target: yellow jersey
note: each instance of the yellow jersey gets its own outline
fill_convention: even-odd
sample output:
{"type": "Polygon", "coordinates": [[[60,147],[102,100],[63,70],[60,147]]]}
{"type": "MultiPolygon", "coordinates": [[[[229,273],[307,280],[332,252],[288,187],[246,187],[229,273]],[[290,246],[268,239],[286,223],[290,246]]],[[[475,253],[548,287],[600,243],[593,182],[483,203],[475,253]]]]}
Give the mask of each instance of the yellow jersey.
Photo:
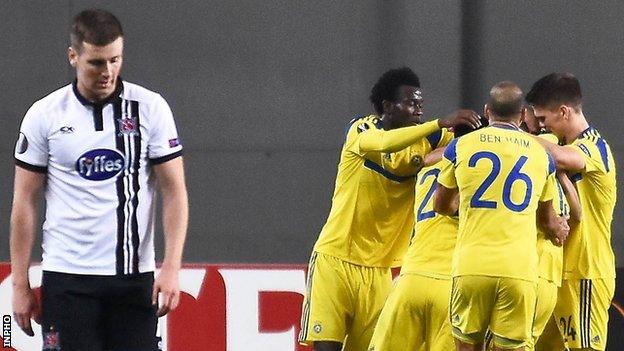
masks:
{"type": "Polygon", "coordinates": [[[553,160],[541,145],[530,135],[509,124],[495,123],[489,127],[475,131],[451,142],[445,151],[438,182],[448,188],[458,188],[460,197],[459,224],[456,247],[453,255],[452,276],[477,275],[514,278],[530,281],[537,281],[538,271],[536,213],[538,201],[552,201],[555,169],[553,160]]]}
{"type": "Polygon", "coordinates": [[[458,218],[439,214],[433,211],[433,199],[437,183],[437,178],[440,171],[440,161],[436,164],[422,169],[418,174],[416,182],[414,212],[415,222],[413,235],[401,269],[401,273],[413,273],[440,279],[451,279],[451,263],[457,235],[458,225],[458,218]]]}
{"type": "Polygon", "coordinates": [[[346,131],[346,137],[341,153],[330,213],[314,247],[314,251],[330,255],[355,264],[372,267],[391,267],[400,266],[408,245],[414,222],[413,215],[415,175],[422,166],[423,157],[438,146],[446,145],[452,138],[452,133],[440,129],[436,120],[413,127],[400,128],[389,131],[383,130],[382,122],[376,115],[353,119],[346,131]],[[416,142],[396,152],[381,152],[384,138],[413,130],[422,135],[416,142]]]}
{"type": "Polygon", "coordinates": [[[576,230],[571,232],[564,246],[564,279],[602,279],[615,277],[615,259],[611,244],[611,224],[617,195],[616,176],[616,166],[609,146],[596,129],[591,127],[586,130],[574,141],[568,147],[580,153],[585,158],[585,168],[571,177],[576,186],[581,204],[582,216],[581,221],[576,230]]]}

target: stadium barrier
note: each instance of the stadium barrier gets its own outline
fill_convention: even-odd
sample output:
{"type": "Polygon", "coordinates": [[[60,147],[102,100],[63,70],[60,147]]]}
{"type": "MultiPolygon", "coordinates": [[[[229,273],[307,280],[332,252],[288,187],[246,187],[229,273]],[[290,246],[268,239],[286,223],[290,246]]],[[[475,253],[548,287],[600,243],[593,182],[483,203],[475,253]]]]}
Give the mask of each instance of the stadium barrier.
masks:
{"type": "MultiPolygon", "coordinates": [[[[177,309],[160,320],[159,329],[163,342],[162,349],[170,351],[265,351],[309,351],[309,348],[298,345],[296,340],[299,329],[300,310],[305,288],[305,265],[246,264],[203,264],[199,265],[185,265],[181,272],[180,282],[182,293],[180,304],[177,309]]],[[[3,317],[3,350],[24,351],[41,350],[41,327],[34,325],[35,337],[28,337],[20,330],[12,319],[11,299],[12,295],[10,267],[4,262],[0,267],[0,313],[3,317]]],[[[619,278],[615,300],[610,313],[609,339],[608,350],[624,350],[624,293],[624,279],[619,278]]],[[[41,278],[41,267],[35,266],[30,269],[31,286],[39,287],[41,278]]],[[[618,269],[619,277],[624,277],[624,269],[618,269]]]]}

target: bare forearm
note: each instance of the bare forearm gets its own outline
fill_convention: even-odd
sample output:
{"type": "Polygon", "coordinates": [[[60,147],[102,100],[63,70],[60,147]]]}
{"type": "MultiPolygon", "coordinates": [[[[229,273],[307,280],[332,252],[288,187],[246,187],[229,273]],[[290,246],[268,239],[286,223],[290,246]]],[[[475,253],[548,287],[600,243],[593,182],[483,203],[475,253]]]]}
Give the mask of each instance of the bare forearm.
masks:
{"type": "Polygon", "coordinates": [[[539,137],[535,136],[534,138],[547,150],[554,159],[556,166],[557,170],[566,170],[577,171],[583,169],[585,166],[585,161],[583,157],[577,152],[566,146],[562,146],[558,145],[539,137]]]}
{"type": "Polygon", "coordinates": [[[557,172],[557,178],[562,188],[565,195],[567,201],[570,207],[570,217],[571,225],[572,227],[572,222],[579,223],[582,217],[582,213],[580,199],[577,191],[573,183],[568,177],[566,173],[562,172],[557,172]]]}
{"type": "Polygon", "coordinates": [[[188,201],[186,191],[177,191],[167,196],[163,203],[163,223],[165,239],[165,251],[163,265],[175,268],[180,268],[182,260],[183,249],[188,225],[188,201]]]}
{"type": "Polygon", "coordinates": [[[19,204],[15,203],[13,207],[11,218],[10,241],[10,248],[12,279],[14,286],[29,287],[28,269],[30,265],[30,261],[35,234],[36,218],[37,210],[35,205],[26,203],[19,204]]]}

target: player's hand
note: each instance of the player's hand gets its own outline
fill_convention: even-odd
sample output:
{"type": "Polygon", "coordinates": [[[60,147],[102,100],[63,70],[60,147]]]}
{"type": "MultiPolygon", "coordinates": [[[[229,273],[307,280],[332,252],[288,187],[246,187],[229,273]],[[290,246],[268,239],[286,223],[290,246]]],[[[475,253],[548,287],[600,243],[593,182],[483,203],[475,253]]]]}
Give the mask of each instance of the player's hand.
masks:
{"type": "Polygon", "coordinates": [[[152,295],[152,304],[158,307],[157,316],[161,317],[165,315],[176,308],[179,302],[180,293],[179,284],[179,279],[178,275],[179,269],[163,266],[160,271],[160,272],[155,280],[152,295]],[[160,295],[160,305],[159,302],[159,293],[160,295]]]}
{"type": "Polygon", "coordinates": [[[41,311],[40,306],[34,293],[30,287],[14,287],[13,292],[13,299],[12,303],[13,309],[13,314],[16,322],[21,329],[29,336],[34,336],[31,323],[31,318],[35,320],[39,325],[40,323],[41,311]]]}
{"type": "Polygon", "coordinates": [[[451,128],[461,124],[464,124],[470,126],[474,129],[481,127],[481,122],[480,117],[474,110],[461,109],[454,112],[446,118],[440,119],[438,121],[439,126],[443,128],[451,128]]]}
{"type": "Polygon", "coordinates": [[[562,216],[558,216],[556,226],[554,232],[553,231],[554,236],[551,241],[558,246],[562,246],[565,242],[568,236],[570,228],[568,222],[566,218],[562,216]]]}

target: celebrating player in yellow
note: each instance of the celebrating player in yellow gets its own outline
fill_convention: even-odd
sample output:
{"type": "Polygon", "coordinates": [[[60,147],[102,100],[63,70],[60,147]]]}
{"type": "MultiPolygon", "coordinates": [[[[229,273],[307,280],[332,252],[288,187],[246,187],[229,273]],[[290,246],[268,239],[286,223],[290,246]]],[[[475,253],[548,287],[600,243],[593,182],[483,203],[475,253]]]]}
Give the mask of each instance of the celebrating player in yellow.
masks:
{"type": "Polygon", "coordinates": [[[452,141],[446,148],[442,161],[442,169],[439,175],[434,207],[441,214],[452,215],[457,209],[452,200],[459,191],[459,229],[452,265],[453,285],[451,295],[450,317],[457,350],[482,350],[485,332],[489,329],[493,334],[494,350],[522,350],[531,340],[531,330],[535,308],[538,270],[536,218],[549,234],[557,234],[558,241],[563,241],[567,233],[567,222],[558,220],[552,205],[555,167],[552,160],[544,149],[529,135],[518,128],[524,111],[522,104],[522,90],[513,82],[500,82],[491,89],[489,103],[484,107],[491,126],[452,141]]]}
{"type": "MultiPolygon", "coordinates": [[[[456,240],[458,225],[458,217],[436,214],[433,210],[433,197],[437,182],[437,177],[440,171],[440,153],[433,165],[427,166],[420,170],[416,183],[414,211],[415,217],[414,234],[404,260],[399,279],[393,288],[383,308],[373,334],[369,349],[377,351],[414,350],[433,351],[447,351],[455,348],[449,320],[449,304],[451,288],[451,259],[456,240]]],[[[454,132],[456,138],[473,130],[472,127],[457,126],[454,132]]],[[[483,118],[482,125],[487,125],[487,120],[483,118]]],[[[428,164],[429,154],[424,160],[428,164]]]]}
{"type": "Polygon", "coordinates": [[[554,313],[563,336],[572,350],[605,350],[607,338],[608,310],[615,291],[615,264],[614,255],[611,245],[611,224],[616,198],[616,166],[609,146],[596,129],[589,125],[582,111],[582,98],[580,85],[577,79],[570,73],[552,73],[535,82],[526,98],[527,102],[533,106],[536,117],[544,127],[550,130],[566,145],[562,146],[544,141],[540,141],[552,154],[558,169],[566,170],[571,176],[578,190],[582,211],[582,218],[580,223],[570,235],[569,240],[564,249],[564,273],[562,286],[554,313]]]}
{"type": "Polygon", "coordinates": [[[300,342],[308,345],[313,344],[315,351],[347,350],[366,351],[377,319],[391,286],[391,267],[400,265],[408,244],[413,225],[414,187],[414,176],[422,166],[422,157],[440,144],[448,143],[451,134],[441,129],[463,123],[477,127],[479,123],[477,113],[465,110],[457,111],[452,118],[436,120],[420,124],[423,100],[418,77],[407,67],[385,72],[372,89],[371,100],[379,116],[374,115],[355,119],[350,122],[341,154],[331,211],[313,250],[308,271],[307,290],[303,305],[300,342]]]}

